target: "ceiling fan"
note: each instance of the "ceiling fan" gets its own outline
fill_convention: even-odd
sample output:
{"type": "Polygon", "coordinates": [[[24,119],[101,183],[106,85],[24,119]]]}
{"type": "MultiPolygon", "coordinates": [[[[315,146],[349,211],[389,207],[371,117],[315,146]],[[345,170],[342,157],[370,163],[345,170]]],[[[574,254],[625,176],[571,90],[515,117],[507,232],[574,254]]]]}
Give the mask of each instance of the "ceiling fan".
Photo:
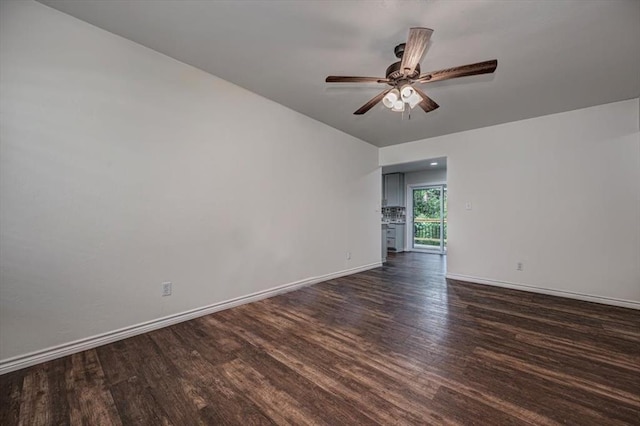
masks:
{"type": "Polygon", "coordinates": [[[385,77],[327,76],[326,83],[378,83],[387,84],[391,87],[377,95],[353,113],[358,116],[364,114],[381,101],[388,108],[394,111],[404,112],[406,104],[411,109],[418,105],[427,113],[436,109],[440,106],[415,85],[474,75],[493,73],[497,67],[497,59],[445,69],[424,74],[420,74],[420,62],[433,31],[428,28],[415,27],[410,29],[409,36],[407,42],[397,45],[394,50],[395,56],[401,60],[394,63],[387,68],[385,77]]]}

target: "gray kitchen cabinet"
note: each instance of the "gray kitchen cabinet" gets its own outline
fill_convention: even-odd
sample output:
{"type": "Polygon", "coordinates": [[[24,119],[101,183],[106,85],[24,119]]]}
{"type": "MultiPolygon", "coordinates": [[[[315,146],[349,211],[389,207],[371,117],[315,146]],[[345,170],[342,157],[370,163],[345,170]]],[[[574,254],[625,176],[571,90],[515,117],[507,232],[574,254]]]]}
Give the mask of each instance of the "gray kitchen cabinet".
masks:
{"type": "Polygon", "coordinates": [[[388,224],[386,232],[386,236],[387,248],[392,251],[399,252],[404,251],[405,229],[405,224],[388,224]]]}
{"type": "Polygon", "coordinates": [[[387,226],[386,224],[382,224],[381,229],[382,227],[382,239],[381,243],[382,247],[382,253],[381,260],[383,263],[386,262],[387,258],[387,249],[388,251],[387,244],[387,240],[386,236],[387,230],[387,226]]]}
{"type": "Polygon", "coordinates": [[[388,207],[393,207],[404,206],[404,174],[401,173],[383,174],[383,196],[382,205],[388,207]]]}

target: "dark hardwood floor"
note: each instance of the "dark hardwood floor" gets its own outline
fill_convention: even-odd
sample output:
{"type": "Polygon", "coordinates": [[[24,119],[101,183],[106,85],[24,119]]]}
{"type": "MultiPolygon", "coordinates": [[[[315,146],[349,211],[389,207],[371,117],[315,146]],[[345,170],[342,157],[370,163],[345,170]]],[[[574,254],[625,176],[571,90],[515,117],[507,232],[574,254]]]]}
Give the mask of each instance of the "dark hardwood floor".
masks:
{"type": "Polygon", "coordinates": [[[379,424],[472,424],[597,425],[640,424],[640,311],[466,283],[444,281],[442,256],[408,253],[391,256],[385,267],[331,281],[208,316],[1,376],[0,425],[122,424],[126,425],[313,424],[336,425],[379,424]]]}

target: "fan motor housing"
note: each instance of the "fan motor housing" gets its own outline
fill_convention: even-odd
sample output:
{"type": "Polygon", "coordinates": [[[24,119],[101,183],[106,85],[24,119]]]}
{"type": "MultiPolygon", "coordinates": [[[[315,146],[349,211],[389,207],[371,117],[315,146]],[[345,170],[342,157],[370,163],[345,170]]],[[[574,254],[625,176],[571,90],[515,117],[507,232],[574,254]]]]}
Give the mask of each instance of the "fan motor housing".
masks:
{"type": "Polygon", "coordinates": [[[414,79],[420,76],[420,66],[421,65],[417,64],[414,72],[406,76],[405,77],[401,69],[401,60],[392,64],[387,68],[386,73],[386,78],[393,80],[397,80],[404,77],[408,79],[414,79]]]}

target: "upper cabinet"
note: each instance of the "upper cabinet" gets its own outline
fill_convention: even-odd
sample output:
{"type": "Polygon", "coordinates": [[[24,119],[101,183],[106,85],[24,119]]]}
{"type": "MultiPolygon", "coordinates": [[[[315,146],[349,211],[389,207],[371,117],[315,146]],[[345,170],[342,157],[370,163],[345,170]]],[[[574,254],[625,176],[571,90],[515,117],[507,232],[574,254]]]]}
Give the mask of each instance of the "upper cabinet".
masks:
{"type": "Polygon", "coordinates": [[[383,174],[383,196],[382,205],[392,207],[401,206],[405,206],[404,187],[404,174],[401,173],[383,174]]]}

